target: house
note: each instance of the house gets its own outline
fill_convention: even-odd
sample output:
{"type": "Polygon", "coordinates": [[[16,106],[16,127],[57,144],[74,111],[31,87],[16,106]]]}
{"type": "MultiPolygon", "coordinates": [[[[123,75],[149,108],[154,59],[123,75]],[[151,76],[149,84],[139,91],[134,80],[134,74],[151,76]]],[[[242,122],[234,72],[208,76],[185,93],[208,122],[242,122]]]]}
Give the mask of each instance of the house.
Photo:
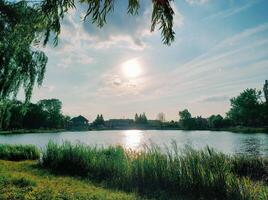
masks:
{"type": "Polygon", "coordinates": [[[73,130],[88,130],[88,120],[84,117],[80,115],[76,117],[75,117],[70,120],[70,128],[73,130]]]}

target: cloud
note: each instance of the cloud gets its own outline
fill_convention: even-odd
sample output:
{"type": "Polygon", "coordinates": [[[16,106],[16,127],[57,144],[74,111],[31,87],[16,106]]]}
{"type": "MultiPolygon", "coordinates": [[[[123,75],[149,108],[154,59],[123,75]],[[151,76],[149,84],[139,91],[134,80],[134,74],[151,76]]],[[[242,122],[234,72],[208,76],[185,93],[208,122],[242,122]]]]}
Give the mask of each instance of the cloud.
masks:
{"type": "Polygon", "coordinates": [[[43,91],[46,92],[53,92],[55,90],[55,86],[53,85],[43,85],[42,88],[43,91]]]}
{"type": "Polygon", "coordinates": [[[186,0],[187,3],[191,5],[201,5],[205,4],[209,2],[209,0],[186,0]]]}
{"type": "Polygon", "coordinates": [[[230,98],[228,96],[224,95],[221,95],[217,96],[212,96],[203,98],[198,101],[199,102],[203,103],[202,102],[208,103],[219,102],[221,102],[228,101],[230,98]]]}
{"type": "Polygon", "coordinates": [[[110,72],[108,72],[101,77],[101,81],[99,86],[97,89],[97,94],[102,97],[109,97],[116,96],[118,97],[135,96],[139,95],[142,90],[142,81],[138,79],[132,79],[132,80],[124,78],[124,77],[115,73],[119,71],[118,70],[112,71],[114,70],[110,70],[110,72]]]}
{"type": "Polygon", "coordinates": [[[186,96],[198,99],[200,95],[205,94],[211,96],[206,101],[217,101],[222,100],[227,97],[237,95],[239,92],[247,87],[255,87],[256,81],[264,80],[268,73],[268,60],[267,56],[268,48],[268,40],[266,36],[268,33],[268,23],[247,29],[233,36],[227,38],[220,42],[208,51],[183,64],[178,64],[175,70],[162,72],[147,77],[145,88],[143,88],[142,93],[146,96],[143,100],[149,100],[164,98],[177,98],[183,101],[187,99],[186,96]],[[220,92],[215,98],[215,93],[219,93],[220,92]]]}
{"type": "Polygon", "coordinates": [[[239,13],[247,10],[260,1],[256,0],[254,1],[250,1],[244,4],[239,3],[238,6],[234,7],[224,10],[223,10],[219,12],[209,16],[206,18],[205,19],[207,20],[217,18],[226,18],[239,13]]]}

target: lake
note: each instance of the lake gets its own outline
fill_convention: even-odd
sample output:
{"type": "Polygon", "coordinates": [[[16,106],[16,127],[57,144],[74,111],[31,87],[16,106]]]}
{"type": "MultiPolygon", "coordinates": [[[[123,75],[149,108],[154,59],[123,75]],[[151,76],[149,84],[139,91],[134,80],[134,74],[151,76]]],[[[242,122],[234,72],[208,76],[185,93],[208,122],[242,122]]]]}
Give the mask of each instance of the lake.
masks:
{"type": "Polygon", "coordinates": [[[76,132],[48,133],[17,134],[11,135],[0,135],[0,143],[17,144],[34,144],[41,148],[45,147],[47,143],[51,140],[58,143],[62,143],[64,141],[69,141],[73,143],[80,142],[89,145],[105,146],[112,145],[121,145],[127,148],[138,150],[143,148],[144,144],[156,144],[163,148],[171,145],[172,141],[177,142],[178,147],[182,148],[186,145],[190,145],[196,149],[200,149],[206,147],[207,145],[217,150],[227,154],[238,154],[255,155],[268,156],[268,134],[258,133],[260,134],[252,134],[209,131],[192,131],[170,130],[117,130],[115,131],[98,131],[76,132]]]}

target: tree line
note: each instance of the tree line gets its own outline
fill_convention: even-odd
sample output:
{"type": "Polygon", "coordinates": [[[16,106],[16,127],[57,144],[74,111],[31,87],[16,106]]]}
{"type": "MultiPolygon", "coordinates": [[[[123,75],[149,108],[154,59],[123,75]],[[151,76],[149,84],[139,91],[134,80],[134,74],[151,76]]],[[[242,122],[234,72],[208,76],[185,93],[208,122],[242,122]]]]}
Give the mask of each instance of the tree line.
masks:
{"type": "Polygon", "coordinates": [[[128,128],[138,128],[173,129],[203,130],[210,129],[219,129],[239,126],[246,127],[268,127],[268,81],[266,80],[262,91],[255,89],[247,89],[240,93],[238,96],[231,99],[231,107],[224,117],[220,115],[212,115],[207,118],[200,116],[193,117],[189,110],[185,109],[179,112],[179,121],[166,121],[164,113],[159,113],[156,120],[149,120],[145,113],[139,114],[135,114],[134,119],[115,119],[105,121],[102,114],[98,114],[95,120],[90,124],[88,124],[88,120],[82,116],[71,119],[71,117],[62,114],[62,102],[57,99],[47,99],[41,100],[36,103],[23,103],[17,100],[0,100],[0,130],[29,129],[67,129],[71,128],[75,129],[76,125],[84,128],[85,129],[111,128],[116,126],[128,128]]]}
{"type": "Polygon", "coordinates": [[[65,129],[70,119],[70,117],[63,115],[61,110],[62,108],[62,102],[57,99],[45,99],[39,101],[36,103],[31,103],[25,104],[20,101],[16,100],[5,100],[0,101],[0,130],[7,130],[28,129],[65,129]]]}
{"type": "Polygon", "coordinates": [[[226,113],[226,117],[222,117],[221,115],[212,115],[207,118],[203,118],[200,116],[192,117],[190,112],[186,109],[179,112],[179,118],[180,116],[179,124],[181,128],[188,129],[208,129],[212,128],[214,129],[232,127],[236,126],[251,127],[268,127],[268,81],[266,80],[263,87],[263,91],[255,89],[247,89],[242,92],[236,97],[235,97],[230,100],[231,106],[230,110],[226,113]]]}

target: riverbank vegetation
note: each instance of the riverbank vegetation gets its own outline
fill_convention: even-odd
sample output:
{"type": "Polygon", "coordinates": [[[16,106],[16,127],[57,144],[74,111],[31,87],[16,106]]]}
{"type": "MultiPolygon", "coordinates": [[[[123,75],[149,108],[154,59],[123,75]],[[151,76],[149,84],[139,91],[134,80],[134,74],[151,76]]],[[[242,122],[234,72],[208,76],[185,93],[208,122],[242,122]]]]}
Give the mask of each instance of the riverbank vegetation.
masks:
{"type": "Polygon", "coordinates": [[[268,198],[268,189],[267,185],[268,171],[268,161],[264,158],[255,158],[235,156],[229,156],[216,152],[209,148],[199,151],[187,147],[183,152],[177,149],[176,144],[164,154],[160,150],[157,146],[148,147],[143,150],[145,151],[137,152],[123,149],[122,147],[97,148],[80,145],[82,144],[73,145],[66,143],[61,146],[53,143],[49,143],[43,155],[41,166],[58,173],[86,177],[99,183],[103,183],[109,187],[120,189],[126,191],[134,191],[144,195],[159,195],[156,193],[178,197],[182,194],[186,194],[195,199],[203,198],[208,199],[254,199],[263,200],[268,198]]]}
{"type": "Polygon", "coordinates": [[[0,144],[0,159],[5,160],[19,161],[20,160],[35,160],[40,158],[40,153],[39,149],[35,146],[31,145],[14,145],[4,144],[0,144]]]}
{"type": "Polygon", "coordinates": [[[0,101],[0,133],[4,134],[28,132],[32,132],[36,130],[35,132],[50,132],[54,130],[57,132],[67,130],[72,130],[76,131],[81,130],[105,130],[140,129],[149,130],[147,129],[166,130],[210,130],[252,133],[262,132],[268,133],[268,81],[265,81],[263,88],[263,92],[255,89],[247,89],[240,93],[238,96],[231,99],[231,107],[224,118],[219,114],[217,115],[212,115],[207,118],[200,116],[193,117],[191,113],[186,109],[179,111],[179,121],[166,121],[164,113],[158,113],[156,120],[148,119],[145,113],[135,114],[133,119],[113,119],[105,120],[103,114],[98,114],[95,120],[91,123],[84,117],[80,115],[77,117],[72,118],[62,114],[62,104],[60,100],[56,99],[47,99],[41,100],[35,104],[33,103],[25,104],[19,101],[10,100],[0,101]]]}
{"type": "MultiPolygon", "coordinates": [[[[1,160],[1,159],[14,160],[13,157],[9,157],[8,151],[1,151],[0,164],[0,199],[7,199],[119,199],[177,199],[183,197],[183,199],[209,199],[266,200],[268,197],[268,158],[242,156],[240,155],[230,156],[217,152],[212,149],[208,148],[198,151],[188,147],[182,150],[178,149],[174,142],[171,149],[167,149],[163,152],[156,146],[145,147],[140,152],[125,149],[119,146],[114,147],[100,148],[85,146],[81,144],[73,145],[67,142],[61,145],[50,142],[45,150],[43,150],[43,157],[38,161],[26,161],[14,162],[1,160]]],[[[22,155],[30,146],[19,146],[5,145],[5,148],[14,149],[22,155]]],[[[39,153],[37,157],[20,157],[19,160],[32,159],[39,159],[39,153]]]]}

